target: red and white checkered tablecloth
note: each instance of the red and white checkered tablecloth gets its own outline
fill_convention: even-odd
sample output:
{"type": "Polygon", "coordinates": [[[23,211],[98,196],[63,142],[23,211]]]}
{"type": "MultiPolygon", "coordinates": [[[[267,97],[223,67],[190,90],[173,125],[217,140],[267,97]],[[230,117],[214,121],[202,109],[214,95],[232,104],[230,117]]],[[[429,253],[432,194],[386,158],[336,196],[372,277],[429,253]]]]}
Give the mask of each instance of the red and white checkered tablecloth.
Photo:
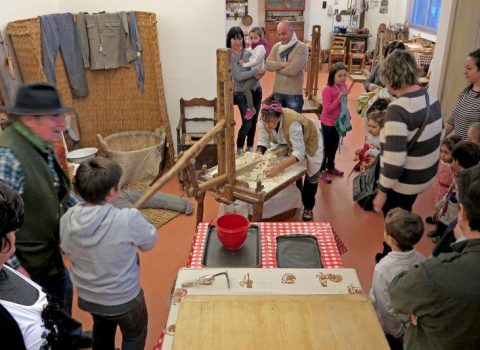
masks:
{"type": "MultiPolygon", "coordinates": [[[[340,255],[345,253],[347,249],[345,245],[335,233],[329,222],[262,222],[253,224],[259,225],[261,233],[262,268],[276,268],[276,237],[291,234],[308,234],[317,238],[321,254],[321,258],[324,268],[339,268],[343,267],[340,255]]],[[[209,223],[200,223],[195,234],[187,263],[187,267],[196,268],[202,268],[202,260],[209,223]]]]}
{"type": "Polygon", "coordinates": [[[425,65],[429,65],[431,62],[433,58],[433,53],[429,54],[426,54],[418,52],[413,52],[413,54],[418,65],[422,66],[425,65]]]}

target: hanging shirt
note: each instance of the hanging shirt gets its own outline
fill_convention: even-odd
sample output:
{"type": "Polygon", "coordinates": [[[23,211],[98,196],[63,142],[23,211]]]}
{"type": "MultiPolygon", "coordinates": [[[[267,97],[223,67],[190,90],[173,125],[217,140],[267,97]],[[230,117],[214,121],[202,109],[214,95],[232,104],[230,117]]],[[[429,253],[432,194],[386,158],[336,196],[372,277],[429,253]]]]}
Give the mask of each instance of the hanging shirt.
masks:
{"type": "Polygon", "coordinates": [[[91,70],[108,69],[112,69],[127,66],[138,57],[129,30],[127,14],[124,12],[117,13],[102,13],[90,15],[86,13],[78,13],[76,22],[81,44],[82,54],[85,68],[90,68],[91,70]]]}

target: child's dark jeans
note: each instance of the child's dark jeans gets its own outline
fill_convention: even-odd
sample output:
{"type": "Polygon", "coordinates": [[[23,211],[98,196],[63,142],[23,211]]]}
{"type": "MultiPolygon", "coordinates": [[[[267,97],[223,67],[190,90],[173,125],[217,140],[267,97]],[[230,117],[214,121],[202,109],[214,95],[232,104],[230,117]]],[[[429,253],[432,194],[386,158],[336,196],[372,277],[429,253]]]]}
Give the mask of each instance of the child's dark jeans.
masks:
{"type": "Polygon", "coordinates": [[[117,325],[118,325],[122,334],[122,350],[143,350],[145,346],[147,333],[148,315],[144,298],[141,304],[135,308],[123,314],[112,316],[108,316],[92,314],[94,322],[93,329],[93,350],[115,350],[115,336],[117,325]]]}

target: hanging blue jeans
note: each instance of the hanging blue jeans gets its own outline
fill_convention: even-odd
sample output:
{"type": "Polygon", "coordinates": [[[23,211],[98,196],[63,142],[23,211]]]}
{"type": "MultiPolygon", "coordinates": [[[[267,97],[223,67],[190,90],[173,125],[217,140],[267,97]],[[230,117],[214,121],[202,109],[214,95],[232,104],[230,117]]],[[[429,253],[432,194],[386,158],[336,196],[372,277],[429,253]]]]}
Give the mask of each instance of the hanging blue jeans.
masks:
{"type": "Polygon", "coordinates": [[[88,95],[88,89],[78,33],[74,21],[72,14],[66,13],[64,14],[57,14],[40,16],[43,62],[44,72],[48,82],[56,84],[55,69],[55,59],[60,48],[62,55],[73,97],[83,97],[88,95]]]}
{"type": "Polygon", "coordinates": [[[130,33],[133,43],[134,47],[137,52],[137,59],[132,62],[135,69],[136,75],[136,81],[137,87],[143,94],[144,90],[144,74],[143,63],[141,55],[142,51],[142,46],[140,36],[138,31],[137,22],[136,16],[134,11],[130,11],[130,33]]]}

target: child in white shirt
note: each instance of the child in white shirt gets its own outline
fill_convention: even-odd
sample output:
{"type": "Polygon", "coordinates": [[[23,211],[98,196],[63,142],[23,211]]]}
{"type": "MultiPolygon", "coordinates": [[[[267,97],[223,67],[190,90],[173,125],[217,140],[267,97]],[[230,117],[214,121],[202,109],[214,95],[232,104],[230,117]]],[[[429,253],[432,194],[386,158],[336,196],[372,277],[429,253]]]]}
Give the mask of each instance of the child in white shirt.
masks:
{"type": "Polygon", "coordinates": [[[401,348],[402,338],[410,322],[410,315],[401,314],[395,311],[392,307],[390,296],[388,292],[388,288],[394,277],[400,273],[425,260],[424,256],[413,248],[419,242],[423,234],[424,226],[421,217],[417,215],[400,208],[394,208],[387,213],[385,220],[385,229],[384,236],[385,242],[393,249],[375,267],[370,295],[370,299],[373,305],[389,343],[392,349],[401,348]]]}
{"type": "MultiPolygon", "coordinates": [[[[253,68],[257,69],[260,68],[264,71],[264,62],[268,49],[268,43],[264,38],[263,31],[260,27],[256,27],[250,30],[249,35],[251,43],[251,47],[249,49],[252,53],[247,63],[242,60],[243,59],[239,60],[239,64],[246,68],[253,68]]],[[[253,100],[251,90],[255,85],[257,81],[262,76],[257,76],[249,79],[245,82],[243,91],[246,97],[247,101],[247,109],[246,113],[244,117],[247,120],[251,119],[257,112],[253,104],[253,100]]]]}

